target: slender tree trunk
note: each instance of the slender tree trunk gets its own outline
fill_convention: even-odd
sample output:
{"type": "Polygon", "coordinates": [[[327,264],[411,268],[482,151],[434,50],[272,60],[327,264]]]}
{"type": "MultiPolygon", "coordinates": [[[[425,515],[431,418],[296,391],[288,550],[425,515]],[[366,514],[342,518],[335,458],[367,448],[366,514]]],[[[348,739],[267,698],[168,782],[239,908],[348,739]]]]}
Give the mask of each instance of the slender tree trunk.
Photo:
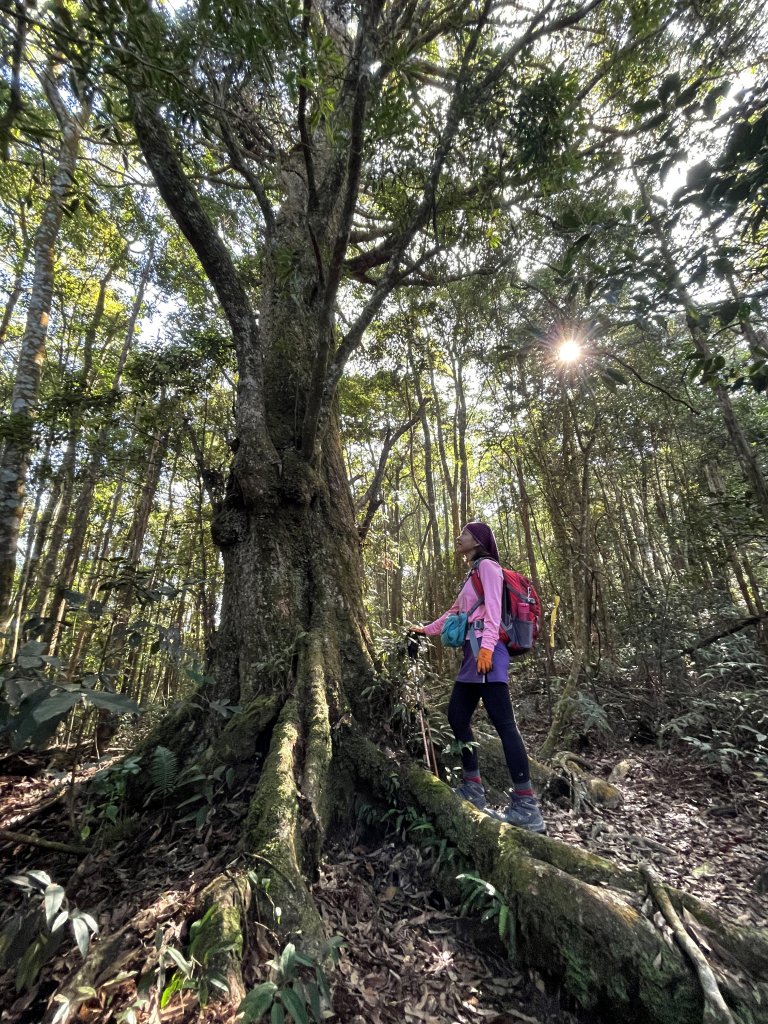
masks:
{"type": "MultiPolygon", "coordinates": [[[[60,633],[60,626],[65,610],[65,591],[72,587],[82,553],[93,496],[101,470],[109,436],[108,424],[103,424],[94,441],[89,460],[81,474],[80,489],[72,517],[72,526],[59,572],[59,577],[52,602],[50,615],[54,623],[51,638],[51,649],[56,651],[60,633]]],[[[113,395],[117,395],[125,364],[134,340],[137,325],[152,267],[153,249],[151,245],[142,269],[127,328],[111,389],[113,395]]]]}
{"type": "Polygon", "coordinates": [[[440,584],[434,596],[434,604],[441,604],[444,579],[443,568],[443,557],[439,522],[437,512],[437,500],[433,464],[433,446],[429,419],[416,368],[414,367],[414,385],[418,402],[421,409],[421,421],[424,443],[424,476],[426,492],[426,505],[432,543],[433,565],[433,579],[440,584]]]}
{"type": "MultiPolygon", "coordinates": [[[[60,498],[52,528],[48,537],[47,554],[40,568],[38,591],[35,614],[44,615],[55,575],[65,530],[68,522],[75,481],[76,452],[81,433],[81,410],[78,406],[71,411],[67,445],[57,476],[57,481],[60,498]]],[[[92,367],[94,343],[103,318],[107,289],[111,274],[111,270],[99,281],[99,290],[93,315],[83,340],[82,363],[77,380],[79,393],[83,398],[87,394],[92,367]]]]}
{"type": "Polygon", "coordinates": [[[529,575],[535,589],[540,593],[541,587],[531,528],[531,505],[526,485],[523,465],[521,457],[517,455],[515,462],[519,494],[520,496],[520,514],[523,528],[529,575]]]}
{"type": "Polygon", "coordinates": [[[11,401],[11,432],[7,438],[0,465],[0,624],[7,618],[15,573],[17,548],[30,458],[33,451],[33,428],[38,405],[39,388],[53,291],[55,250],[67,195],[72,184],[79,153],[81,135],[91,110],[84,104],[78,114],[71,115],[50,75],[50,70],[45,70],[45,85],[49,100],[59,120],[61,136],[57,165],[34,241],[34,275],[11,401]]]}
{"type": "Polygon", "coordinates": [[[461,358],[454,357],[452,363],[454,384],[456,395],[456,429],[458,449],[459,481],[459,487],[461,518],[462,525],[472,519],[468,456],[466,444],[468,421],[461,358]]]}
{"type": "Polygon", "coordinates": [[[454,549],[448,543],[452,544],[458,536],[461,530],[461,523],[459,502],[455,477],[451,473],[448,461],[445,440],[445,431],[440,406],[440,401],[434,377],[434,368],[430,367],[430,380],[439,456],[442,470],[445,491],[448,501],[452,538],[446,538],[446,552],[454,549]]]}
{"type": "MultiPolygon", "coordinates": [[[[768,484],[761,468],[755,451],[747,439],[734,411],[729,392],[725,386],[716,381],[714,390],[732,446],[750,489],[753,501],[762,518],[768,523],[768,484]]],[[[671,249],[669,239],[653,209],[652,202],[645,186],[641,184],[641,191],[651,225],[658,241],[664,264],[685,309],[687,327],[695,349],[704,358],[710,358],[711,352],[706,336],[700,325],[700,313],[681,277],[671,249]]]]}
{"type": "Polygon", "coordinates": [[[0,322],[0,349],[1,351],[17,303],[23,292],[23,279],[28,259],[32,249],[32,239],[26,239],[21,252],[14,279],[0,322]]]}
{"type": "Polygon", "coordinates": [[[575,542],[576,557],[571,567],[574,623],[574,646],[570,673],[555,708],[552,724],[539,753],[543,759],[551,757],[559,749],[568,749],[573,742],[574,710],[574,698],[583,675],[590,672],[591,651],[593,578],[592,555],[591,494],[591,451],[597,435],[597,426],[593,428],[585,443],[577,434],[569,401],[564,411],[565,441],[570,452],[574,454],[576,438],[582,451],[577,506],[577,526],[575,542]]]}

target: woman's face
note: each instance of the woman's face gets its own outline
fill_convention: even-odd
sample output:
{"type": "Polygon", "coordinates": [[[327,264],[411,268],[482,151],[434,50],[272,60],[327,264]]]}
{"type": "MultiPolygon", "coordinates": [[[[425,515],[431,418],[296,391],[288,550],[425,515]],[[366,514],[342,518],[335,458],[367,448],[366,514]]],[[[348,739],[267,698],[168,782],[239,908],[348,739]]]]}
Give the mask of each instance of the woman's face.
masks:
{"type": "Polygon", "coordinates": [[[458,553],[466,558],[470,556],[479,546],[477,541],[471,534],[468,529],[464,528],[456,540],[456,546],[458,553]]]}

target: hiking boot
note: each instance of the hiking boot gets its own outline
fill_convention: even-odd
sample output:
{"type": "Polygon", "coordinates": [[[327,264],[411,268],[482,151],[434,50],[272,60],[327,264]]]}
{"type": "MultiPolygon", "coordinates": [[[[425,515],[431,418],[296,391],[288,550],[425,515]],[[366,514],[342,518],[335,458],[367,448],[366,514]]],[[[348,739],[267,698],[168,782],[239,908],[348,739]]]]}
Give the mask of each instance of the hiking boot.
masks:
{"type": "Polygon", "coordinates": [[[472,781],[465,780],[458,786],[453,788],[453,792],[463,799],[468,801],[480,810],[485,810],[487,801],[482,784],[472,781]]]}
{"type": "Polygon", "coordinates": [[[487,809],[486,813],[500,821],[538,833],[546,833],[546,825],[543,819],[537,799],[532,796],[519,796],[513,792],[510,796],[509,804],[502,810],[487,809]]]}

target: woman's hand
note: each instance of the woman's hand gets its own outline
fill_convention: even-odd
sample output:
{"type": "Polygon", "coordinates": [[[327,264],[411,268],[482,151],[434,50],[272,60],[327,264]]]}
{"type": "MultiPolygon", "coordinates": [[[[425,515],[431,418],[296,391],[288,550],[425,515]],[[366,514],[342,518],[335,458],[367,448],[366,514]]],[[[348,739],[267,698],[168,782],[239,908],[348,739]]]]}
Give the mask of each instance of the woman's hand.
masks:
{"type": "Polygon", "coordinates": [[[484,675],[490,671],[492,667],[493,653],[489,650],[481,648],[477,656],[477,670],[479,674],[484,675]]]}
{"type": "Polygon", "coordinates": [[[425,628],[420,625],[410,625],[406,627],[406,632],[421,635],[425,635],[425,628]]]}

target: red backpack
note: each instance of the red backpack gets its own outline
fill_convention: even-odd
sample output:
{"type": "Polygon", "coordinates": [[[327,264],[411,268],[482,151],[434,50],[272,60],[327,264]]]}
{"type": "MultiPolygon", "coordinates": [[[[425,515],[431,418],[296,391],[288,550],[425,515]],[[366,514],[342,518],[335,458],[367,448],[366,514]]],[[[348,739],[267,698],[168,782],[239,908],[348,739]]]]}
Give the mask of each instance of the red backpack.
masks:
{"type": "MultiPolygon", "coordinates": [[[[541,615],[541,601],[530,580],[522,574],[510,569],[502,569],[503,579],[500,632],[499,637],[507,646],[511,654],[518,654],[530,651],[540,631],[541,615]]],[[[470,574],[474,589],[480,598],[484,597],[483,585],[476,567],[470,574]]]]}

